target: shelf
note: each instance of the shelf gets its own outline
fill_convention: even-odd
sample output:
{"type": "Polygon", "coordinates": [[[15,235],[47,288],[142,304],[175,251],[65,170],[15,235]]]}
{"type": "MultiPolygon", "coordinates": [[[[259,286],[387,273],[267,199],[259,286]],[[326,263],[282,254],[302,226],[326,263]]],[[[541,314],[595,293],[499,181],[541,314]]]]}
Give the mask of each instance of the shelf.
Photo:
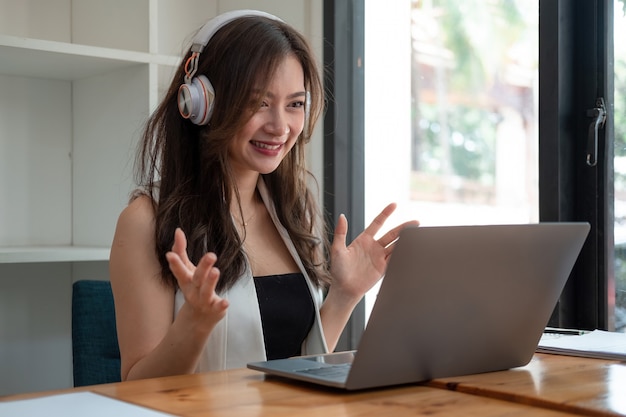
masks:
{"type": "Polygon", "coordinates": [[[70,262],[93,261],[108,261],[110,253],[110,248],[100,247],[60,246],[24,246],[20,247],[0,247],[0,264],[7,263],[26,263],[49,262],[70,262]]]}
{"type": "Polygon", "coordinates": [[[102,74],[140,64],[153,64],[169,66],[177,66],[180,61],[179,57],[116,49],[106,48],[4,35],[0,35],[0,74],[60,80],[74,80],[102,74]]]}

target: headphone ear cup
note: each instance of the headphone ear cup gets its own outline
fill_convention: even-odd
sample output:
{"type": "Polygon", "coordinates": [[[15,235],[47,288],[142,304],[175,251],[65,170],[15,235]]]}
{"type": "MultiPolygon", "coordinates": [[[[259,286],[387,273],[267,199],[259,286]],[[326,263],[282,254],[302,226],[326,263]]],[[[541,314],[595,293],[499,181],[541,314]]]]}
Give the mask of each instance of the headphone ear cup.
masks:
{"type": "Polygon", "coordinates": [[[212,116],[215,93],[213,87],[207,77],[202,75],[193,78],[190,83],[183,84],[179,87],[178,96],[178,103],[179,111],[182,117],[189,120],[196,125],[206,125],[212,116]]]}

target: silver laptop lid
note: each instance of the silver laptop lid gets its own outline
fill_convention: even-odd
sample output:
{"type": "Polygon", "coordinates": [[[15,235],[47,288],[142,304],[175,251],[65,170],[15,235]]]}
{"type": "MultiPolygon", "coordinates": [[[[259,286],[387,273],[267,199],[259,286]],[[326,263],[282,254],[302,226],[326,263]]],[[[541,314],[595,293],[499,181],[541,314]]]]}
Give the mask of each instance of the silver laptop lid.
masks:
{"type": "Polygon", "coordinates": [[[347,384],[355,383],[362,386],[413,381],[505,369],[528,364],[581,249],[589,230],[588,223],[541,223],[543,224],[438,227],[413,227],[404,229],[391,258],[366,330],[360,343],[347,384]],[[379,359],[384,356],[404,359],[398,361],[379,359]]]}

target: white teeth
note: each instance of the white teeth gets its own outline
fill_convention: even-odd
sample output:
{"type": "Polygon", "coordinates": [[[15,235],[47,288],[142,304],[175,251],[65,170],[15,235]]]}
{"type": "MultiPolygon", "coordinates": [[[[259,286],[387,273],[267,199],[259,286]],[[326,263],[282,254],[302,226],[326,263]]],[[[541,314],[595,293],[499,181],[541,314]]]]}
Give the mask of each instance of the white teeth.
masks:
{"type": "Polygon", "coordinates": [[[252,142],[253,144],[258,147],[265,149],[272,150],[276,150],[280,148],[281,144],[273,145],[271,145],[259,142],[253,141],[252,142]]]}

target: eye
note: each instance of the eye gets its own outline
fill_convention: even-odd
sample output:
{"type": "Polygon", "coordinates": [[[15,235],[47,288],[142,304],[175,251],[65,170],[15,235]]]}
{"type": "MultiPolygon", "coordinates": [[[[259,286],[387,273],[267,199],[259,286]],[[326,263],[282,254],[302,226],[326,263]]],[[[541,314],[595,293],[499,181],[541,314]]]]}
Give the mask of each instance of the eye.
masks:
{"type": "Polygon", "coordinates": [[[296,101],[292,103],[291,103],[290,107],[296,108],[300,108],[304,106],[305,104],[305,102],[303,101],[296,101]]]}

